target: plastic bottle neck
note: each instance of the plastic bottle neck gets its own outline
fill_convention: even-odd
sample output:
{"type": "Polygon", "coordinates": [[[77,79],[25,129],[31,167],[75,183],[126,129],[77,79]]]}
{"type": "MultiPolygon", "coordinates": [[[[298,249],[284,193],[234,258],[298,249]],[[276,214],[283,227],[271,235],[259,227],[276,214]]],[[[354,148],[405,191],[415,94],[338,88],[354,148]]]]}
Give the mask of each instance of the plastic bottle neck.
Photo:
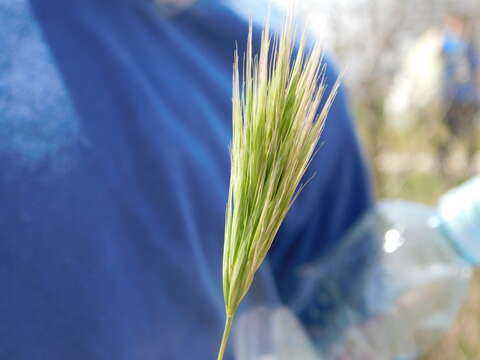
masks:
{"type": "Polygon", "coordinates": [[[458,253],[469,263],[474,266],[480,266],[480,177],[475,177],[462,185],[446,193],[440,200],[438,208],[438,228],[451,243],[458,253]]]}

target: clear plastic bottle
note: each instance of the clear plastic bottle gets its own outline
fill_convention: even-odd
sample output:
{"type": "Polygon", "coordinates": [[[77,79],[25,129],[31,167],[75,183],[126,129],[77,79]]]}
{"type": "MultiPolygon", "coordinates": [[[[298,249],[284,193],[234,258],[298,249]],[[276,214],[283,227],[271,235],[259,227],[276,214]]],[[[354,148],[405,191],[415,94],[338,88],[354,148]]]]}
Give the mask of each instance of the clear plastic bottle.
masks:
{"type": "Polygon", "coordinates": [[[321,259],[300,269],[296,269],[302,286],[294,301],[285,307],[253,308],[244,315],[243,325],[239,324],[236,343],[243,349],[236,358],[241,360],[286,359],[285,353],[308,353],[307,359],[396,360],[415,359],[433,347],[449,329],[464,300],[471,278],[473,267],[480,265],[480,178],[475,178],[444,195],[436,209],[415,203],[400,201],[383,201],[352,228],[340,247],[321,259]],[[269,356],[261,347],[270,343],[269,356]],[[247,342],[246,338],[258,340],[254,344],[247,342]],[[271,343],[280,344],[273,349],[271,343]]]}
{"type": "MultiPolygon", "coordinates": [[[[369,268],[364,279],[363,297],[369,317],[366,321],[352,319],[358,316],[354,308],[345,335],[330,354],[332,358],[373,359],[414,359],[432,348],[450,328],[463,301],[471,279],[472,269],[480,263],[480,179],[476,178],[447,193],[441,198],[437,209],[414,203],[399,201],[385,201],[380,203],[375,211],[360,222],[348,235],[347,248],[363,238],[372,236],[377,246],[378,256],[369,268]]],[[[335,256],[340,263],[349,257],[345,250],[335,256]]]]}

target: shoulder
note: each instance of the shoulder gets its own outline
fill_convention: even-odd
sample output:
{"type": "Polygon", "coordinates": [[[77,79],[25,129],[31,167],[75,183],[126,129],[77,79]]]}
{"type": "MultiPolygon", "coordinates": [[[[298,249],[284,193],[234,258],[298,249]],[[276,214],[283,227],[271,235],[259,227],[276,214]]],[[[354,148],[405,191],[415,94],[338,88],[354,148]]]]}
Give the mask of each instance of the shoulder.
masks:
{"type": "MultiPolygon", "coordinates": [[[[0,0],[0,44],[2,55],[0,59],[0,104],[2,128],[0,130],[0,152],[12,158],[10,169],[16,169],[22,164],[31,168],[39,164],[45,159],[56,158],[48,156],[68,146],[73,139],[77,140],[78,130],[78,123],[61,75],[51,53],[48,45],[44,40],[42,30],[34,15],[28,0],[0,0]],[[21,158],[22,162],[16,161],[21,158]]],[[[7,171],[4,166],[3,171],[7,171]]]]}

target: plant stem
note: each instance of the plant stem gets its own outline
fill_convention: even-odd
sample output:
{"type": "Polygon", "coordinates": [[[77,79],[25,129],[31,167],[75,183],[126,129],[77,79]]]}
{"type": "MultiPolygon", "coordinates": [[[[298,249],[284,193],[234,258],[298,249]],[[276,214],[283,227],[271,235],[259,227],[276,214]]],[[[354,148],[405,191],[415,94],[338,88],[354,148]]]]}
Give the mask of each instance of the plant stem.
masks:
{"type": "Polygon", "coordinates": [[[227,313],[226,319],[225,326],[223,334],[219,352],[217,359],[218,360],[223,360],[225,351],[227,347],[228,341],[230,334],[233,321],[233,315],[228,315],[227,313]]]}

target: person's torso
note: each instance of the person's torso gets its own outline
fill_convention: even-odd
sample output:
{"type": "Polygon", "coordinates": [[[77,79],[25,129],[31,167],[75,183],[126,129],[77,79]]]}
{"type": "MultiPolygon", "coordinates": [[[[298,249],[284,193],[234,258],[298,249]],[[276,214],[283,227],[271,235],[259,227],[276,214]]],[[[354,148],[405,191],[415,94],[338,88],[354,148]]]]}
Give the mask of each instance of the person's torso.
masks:
{"type": "Polygon", "coordinates": [[[446,32],[444,36],[442,53],[444,61],[444,94],[445,100],[455,103],[473,103],[478,102],[479,98],[478,89],[476,84],[478,68],[475,51],[472,45],[467,41],[452,33],[446,32]]]}
{"type": "MultiPolygon", "coordinates": [[[[210,359],[215,355],[224,320],[221,281],[224,215],[228,188],[231,103],[231,69],[236,40],[242,49],[247,33],[247,22],[213,5],[205,9],[198,7],[173,15],[163,14],[150,0],[54,1],[0,0],[0,45],[5,56],[0,57],[0,277],[2,296],[0,300],[0,358],[16,360],[47,360],[210,359]]],[[[323,174],[314,181],[308,196],[300,197],[279,237],[292,237],[307,222],[320,192],[335,164],[330,154],[337,151],[334,132],[331,141],[320,154],[323,174]]],[[[330,215],[327,207],[324,212],[326,220],[330,215]]]]}

